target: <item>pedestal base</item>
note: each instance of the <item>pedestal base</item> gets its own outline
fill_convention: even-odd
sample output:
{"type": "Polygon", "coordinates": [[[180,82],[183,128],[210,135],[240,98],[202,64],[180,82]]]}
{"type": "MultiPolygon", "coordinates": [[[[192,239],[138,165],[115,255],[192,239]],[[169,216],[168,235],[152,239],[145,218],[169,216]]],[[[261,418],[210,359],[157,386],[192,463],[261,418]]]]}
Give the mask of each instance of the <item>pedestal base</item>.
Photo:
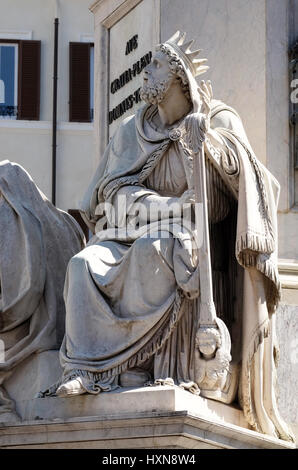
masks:
{"type": "Polygon", "coordinates": [[[184,448],[188,449],[223,448],[296,448],[292,444],[249,430],[241,409],[195,395],[176,386],[159,386],[134,389],[119,389],[113,392],[106,392],[95,396],[87,394],[70,398],[51,397],[34,399],[36,393],[52,384],[61,374],[57,352],[49,351],[33,357],[19,368],[6,384],[7,390],[16,403],[16,410],[22,422],[2,422],[0,413],[0,448],[94,448],[98,449],[137,448],[184,448]]]}
{"type": "Polygon", "coordinates": [[[243,427],[243,415],[239,409],[198,397],[176,387],[165,387],[153,388],[149,387],[135,390],[121,390],[117,392],[104,393],[97,396],[86,395],[70,398],[47,398],[24,401],[18,404],[18,410],[24,420],[21,424],[4,423],[0,429],[0,447],[5,448],[62,448],[66,449],[91,448],[101,449],[172,448],[199,449],[248,448],[294,448],[294,445],[255,432],[243,427]]]}

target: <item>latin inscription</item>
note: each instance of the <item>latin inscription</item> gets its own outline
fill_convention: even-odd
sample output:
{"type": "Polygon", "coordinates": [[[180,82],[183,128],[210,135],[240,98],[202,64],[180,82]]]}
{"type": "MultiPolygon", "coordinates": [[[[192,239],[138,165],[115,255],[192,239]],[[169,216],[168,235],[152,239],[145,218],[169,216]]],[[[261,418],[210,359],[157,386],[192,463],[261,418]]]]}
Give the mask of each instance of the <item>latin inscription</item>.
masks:
{"type": "MultiPolygon", "coordinates": [[[[138,60],[130,67],[123,72],[115,79],[111,82],[110,87],[110,91],[113,95],[140,74],[144,69],[150,62],[152,57],[152,53],[153,52],[149,51],[138,60]]],[[[118,119],[136,104],[141,101],[140,94],[140,87],[132,93],[123,100],[109,112],[108,120],[110,125],[116,120],[118,119]]],[[[125,55],[129,54],[133,51],[138,48],[138,36],[137,34],[127,41],[125,49],[125,55]]]]}
{"type": "Polygon", "coordinates": [[[138,47],[138,35],[134,35],[127,43],[126,46],[125,55],[127,55],[132,52],[132,51],[138,47]]]}

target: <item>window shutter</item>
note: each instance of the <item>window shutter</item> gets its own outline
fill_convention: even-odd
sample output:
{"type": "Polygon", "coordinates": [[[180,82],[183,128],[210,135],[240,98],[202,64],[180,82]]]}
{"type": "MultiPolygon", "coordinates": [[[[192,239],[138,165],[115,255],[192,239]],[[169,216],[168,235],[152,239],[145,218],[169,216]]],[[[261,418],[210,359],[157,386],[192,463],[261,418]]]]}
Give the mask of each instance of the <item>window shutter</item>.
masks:
{"type": "Polygon", "coordinates": [[[72,42],[70,45],[69,54],[70,64],[69,68],[70,78],[70,84],[69,88],[70,92],[69,101],[69,121],[74,122],[91,122],[90,107],[90,43],[78,43],[72,42]]]}
{"type": "Polygon", "coordinates": [[[25,120],[39,120],[40,106],[40,61],[41,41],[19,41],[19,54],[18,93],[18,119],[25,120]]]}

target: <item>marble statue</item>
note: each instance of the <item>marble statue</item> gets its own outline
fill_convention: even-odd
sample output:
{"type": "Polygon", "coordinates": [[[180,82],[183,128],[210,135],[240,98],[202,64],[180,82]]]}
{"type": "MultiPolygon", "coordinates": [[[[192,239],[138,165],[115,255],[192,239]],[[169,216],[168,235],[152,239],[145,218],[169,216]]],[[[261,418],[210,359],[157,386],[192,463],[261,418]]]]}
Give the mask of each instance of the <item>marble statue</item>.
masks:
{"type": "Polygon", "coordinates": [[[172,38],[158,46],[151,62],[145,69],[141,96],[145,104],[135,115],[124,119],[108,145],[81,206],[81,213],[94,235],[85,248],[70,260],[65,280],[66,329],[60,352],[60,361],[64,371],[60,381],[39,394],[68,397],[88,393],[93,395],[123,386],[159,385],[171,383],[197,394],[228,403],[238,400],[252,429],[287,440],[292,440],[292,434],[280,416],[276,404],[274,384],[278,346],[275,333],[275,311],[280,298],[280,286],[277,267],[277,238],[276,215],[279,192],[279,183],[257,159],[249,143],[239,116],[236,111],[220,101],[213,99],[211,83],[203,81],[198,85],[195,77],[207,71],[206,60],[198,57],[200,51],[191,51],[193,41],[185,42],[185,35],[177,32],[172,38]],[[208,222],[209,246],[206,260],[197,240],[205,218],[196,216],[198,180],[197,165],[201,154],[204,158],[208,222]],[[213,288],[212,304],[199,302],[205,294],[206,279],[213,288]],[[210,260],[212,269],[209,274],[204,270],[210,260]],[[184,206],[191,207],[185,216],[184,206]]]}
{"type": "Polygon", "coordinates": [[[65,309],[63,299],[63,289],[66,269],[70,258],[85,246],[85,237],[75,220],[68,214],[54,207],[36,186],[30,176],[20,165],[5,160],[0,162],[0,329],[0,343],[3,347],[0,359],[0,422],[18,419],[14,403],[5,388],[6,381],[20,364],[35,353],[52,349],[59,349],[64,333],[64,325],[65,309]]]}

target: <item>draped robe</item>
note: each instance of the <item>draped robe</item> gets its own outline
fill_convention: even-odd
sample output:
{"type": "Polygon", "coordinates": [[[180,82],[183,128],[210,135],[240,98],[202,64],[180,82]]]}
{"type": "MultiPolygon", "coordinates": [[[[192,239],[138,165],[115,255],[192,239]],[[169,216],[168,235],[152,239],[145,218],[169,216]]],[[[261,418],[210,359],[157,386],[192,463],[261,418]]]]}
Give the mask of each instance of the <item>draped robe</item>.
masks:
{"type": "MultiPolygon", "coordinates": [[[[192,384],[194,364],[193,356],[196,315],[192,298],[199,296],[199,283],[198,270],[192,254],[192,243],[193,234],[182,227],[181,220],[174,219],[168,224],[163,220],[157,229],[162,233],[155,233],[154,223],[140,228],[138,233],[127,233],[127,224],[133,205],[152,194],[179,197],[188,189],[187,177],[192,178],[186,166],[192,166],[192,157],[179,143],[170,141],[142,185],[122,184],[107,197],[111,202],[111,208],[118,207],[118,224],[123,225],[117,234],[111,228],[98,232],[85,249],[71,260],[68,269],[65,287],[66,315],[66,334],[61,350],[61,360],[66,375],[70,372],[74,377],[78,370],[88,391],[95,392],[112,388],[118,384],[118,374],[130,367],[140,366],[155,353],[159,352],[154,361],[154,378],[172,377],[176,383],[192,384]],[[119,196],[125,196],[125,208],[119,204],[119,196]],[[172,333],[181,318],[182,322],[178,332],[172,333]],[[170,347],[178,349],[177,354],[170,353],[170,347]],[[167,347],[162,348],[169,339],[167,347]]],[[[210,171],[210,188],[217,186],[222,199],[218,196],[210,211],[211,220],[221,220],[229,210],[229,196],[217,173],[210,171]]],[[[144,117],[142,135],[143,139],[159,142],[164,136],[154,128],[150,119],[152,112],[150,107],[144,117]]],[[[112,213],[106,215],[110,227],[114,224],[112,213]]]]}

